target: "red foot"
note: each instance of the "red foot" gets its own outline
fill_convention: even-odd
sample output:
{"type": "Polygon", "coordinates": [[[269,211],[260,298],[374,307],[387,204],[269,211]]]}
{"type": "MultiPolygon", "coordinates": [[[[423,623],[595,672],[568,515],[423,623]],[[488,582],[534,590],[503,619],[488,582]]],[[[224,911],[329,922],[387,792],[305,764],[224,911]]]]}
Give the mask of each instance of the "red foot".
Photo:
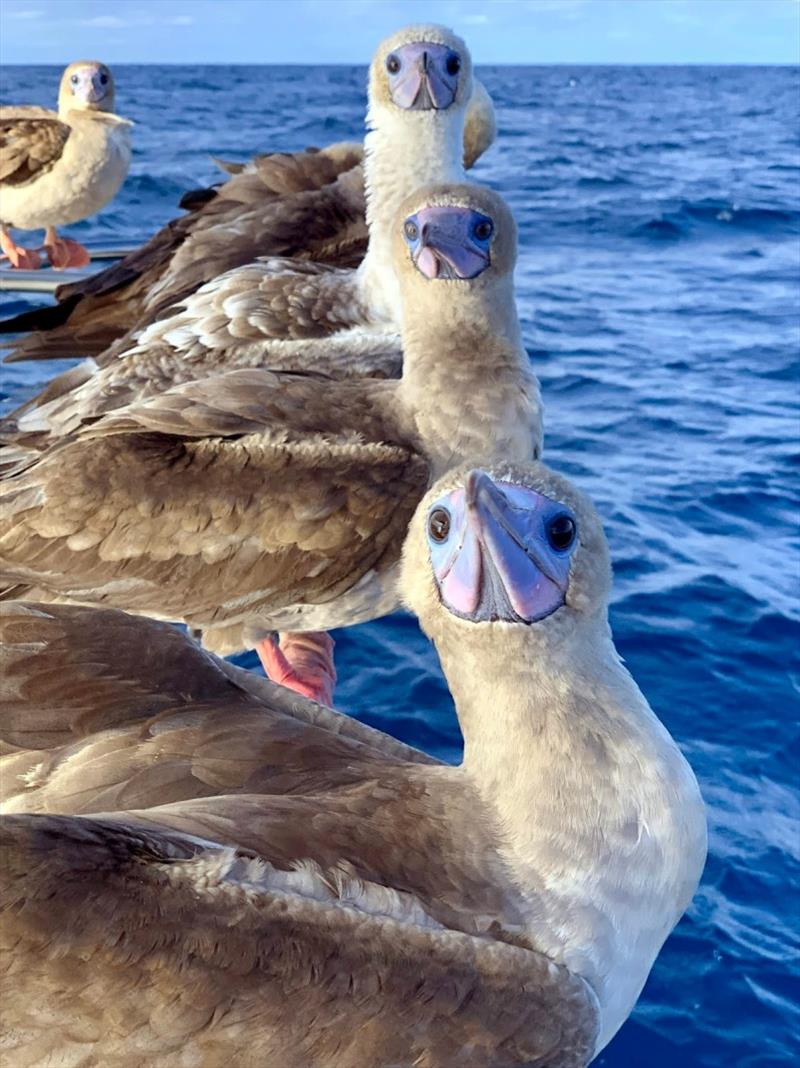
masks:
{"type": "Polygon", "coordinates": [[[8,233],[1,232],[0,237],[0,247],[4,255],[9,261],[12,268],[33,270],[41,268],[41,259],[35,250],[29,250],[17,245],[8,233]]]}
{"type": "Polygon", "coordinates": [[[334,686],[336,682],[336,673],[333,661],[334,640],[325,632],[286,633],[280,636],[280,646],[272,639],[265,639],[258,643],[256,650],[265,672],[270,679],[328,707],[332,707],[334,686]]]}
{"type": "Polygon", "coordinates": [[[56,238],[53,242],[46,241],[45,247],[52,267],[56,270],[61,270],[68,268],[84,267],[90,264],[91,258],[87,249],[79,243],[68,239],[56,238]]]}

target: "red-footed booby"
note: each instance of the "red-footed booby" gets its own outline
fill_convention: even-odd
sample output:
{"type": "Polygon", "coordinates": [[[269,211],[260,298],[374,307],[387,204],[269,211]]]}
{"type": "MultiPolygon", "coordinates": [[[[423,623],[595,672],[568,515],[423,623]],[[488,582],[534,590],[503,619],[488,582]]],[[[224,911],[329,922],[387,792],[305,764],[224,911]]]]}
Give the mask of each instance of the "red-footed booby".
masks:
{"type": "Polygon", "coordinates": [[[243,1068],[362,1068],[366,1065],[441,1068],[585,1068],[627,1019],[664,940],[687,906],[698,883],[707,845],[703,804],[691,769],[622,664],[613,646],[607,616],[610,571],[606,543],[594,508],[565,480],[538,464],[499,463],[486,470],[462,468],[435,484],[417,509],[404,550],[401,592],[438,650],[465,740],[462,766],[444,766],[374,731],[210,657],[172,628],[107,610],[12,604],[0,605],[0,635],[8,669],[0,682],[0,739],[3,743],[0,894],[4,1026],[0,1049],[16,1065],[63,1060],[123,1064],[132,1056],[152,1066],[235,1063],[243,1068]]]}
{"type": "Polygon", "coordinates": [[[13,267],[35,268],[41,265],[38,252],[19,247],[8,232],[9,226],[25,230],[46,228],[45,245],[52,266],[58,269],[88,265],[89,253],[77,242],[59,238],[54,228],[82,220],[99,211],[115,196],[127,174],[131,158],[130,133],[131,122],[114,114],[114,79],[109,67],[96,61],[78,61],[67,66],[60,83],[57,113],[39,107],[0,107],[0,248],[13,267]]]}

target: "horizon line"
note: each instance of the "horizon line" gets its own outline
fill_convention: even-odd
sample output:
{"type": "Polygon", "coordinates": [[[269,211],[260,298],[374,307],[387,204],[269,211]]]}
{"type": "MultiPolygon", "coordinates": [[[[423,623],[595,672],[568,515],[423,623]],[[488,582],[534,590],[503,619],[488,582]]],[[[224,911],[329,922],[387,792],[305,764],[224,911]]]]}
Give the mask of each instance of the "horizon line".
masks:
{"type": "MultiPolygon", "coordinates": [[[[594,62],[561,60],[521,62],[500,61],[476,63],[474,67],[576,67],[597,68],[620,67],[660,67],[675,68],[710,67],[723,68],[738,67],[761,68],[795,68],[800,72],[800,60],[787,62],[715,61],[683,61],[661,62],[646,61],[594,62]]],[[[144,60],[113,60],[114,66],[186,67],[191,66],[236,67],[300,67],[315,68],[338,67],[369,67],[370,61],[334,62],[316,62],[287,61],[279,62],[194,60],[179,62],[173,61],[155,62],[144,60]]],[[[44,62],[26,62],[0,63],[0,71],[10,68],[45,66],[60,67],[64,65],[52,61],[44,62]]]]}

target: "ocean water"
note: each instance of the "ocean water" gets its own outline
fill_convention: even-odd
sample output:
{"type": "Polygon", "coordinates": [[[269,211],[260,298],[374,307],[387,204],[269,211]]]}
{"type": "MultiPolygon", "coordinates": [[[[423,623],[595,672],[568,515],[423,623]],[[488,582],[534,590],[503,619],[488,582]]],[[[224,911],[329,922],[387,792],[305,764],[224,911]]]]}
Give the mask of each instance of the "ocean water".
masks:
{"type": "MultiPolygon", "coordinates": [[[[656,711],[692,761],[708,805],[711,841],[707,870],[692,907],[666,945],[631,1019],[596,1063],[608,1068],[776,1068],[800,1058],[798,770],[798,431],[800,214],[799,71],[785,68],[517,68],[480,70],[498,108],[499,139],[474,174],[509,198],[519,222],[521,250],[516,282],[525,341],[542,384],[546,410],[546,458],[592,495],[605,520],[616,572],[612,622],[618,648],[656,711]]],[[[208,154],[243,159],[256,150],[293,149],[362,135],[365,71],[359,68],[122,67],[117,70],[119,112],[135,119],[135,156],[130,178],[113,206],[69,232],[91,244],[138,243],[175,213],[175,201],[185,189],[219,179],[208,154]]],[[[459,730],[434,654],[410,617],[401,615],[336,634],[341,708],[447,760],[459,758],[459,730]]],[[[0,98],[47,104],[54,99],[59,72],[50,67],[6,70],[0,98]]],[[[19,364],[1,370],[7,406],[27,396],[55,367],[19,364]]],[[[34,300],[4,293],[1,310],[8,315],[34,300]]]]}

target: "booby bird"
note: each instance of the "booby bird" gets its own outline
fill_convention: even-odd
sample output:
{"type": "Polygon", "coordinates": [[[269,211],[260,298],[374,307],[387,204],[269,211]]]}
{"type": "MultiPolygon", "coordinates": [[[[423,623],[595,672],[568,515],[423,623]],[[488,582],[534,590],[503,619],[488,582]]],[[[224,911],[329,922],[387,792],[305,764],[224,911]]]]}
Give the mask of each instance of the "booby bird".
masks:
{"type": "MultiPolygon", "coordinates": [[[[342,267],[357,267],[368,247],[362,145],[343,143],[315,152],[273,154],[257,158],[217,190],[200,191],[192,200],[201,206],[190,214],[167,224],[143,247],[100,273],[59,288],[56,306],[34,309],[0,323],[0,333],[35,331],[12,345],[10,360],[92,355],[103,364],[131,346],[134,337],[171,307],[192,295],[202,284],[262,256],[289,257],[342,267]],[[120,338],[120,347],[104,352],[120,338]]],[[[483,85],[473,78],[463,129],[463,167],[469,169],[495,140],[496,126],[493,105],[483,85]]],[[[395,205],[424,181],[446,180],[448,176],[430,169],[415,183],[401,185],[395,205]]],[[[382,209],[392,215],[391,204],[382,209]]]]}
{"type": "Polygon", "coordinates": [[[77,242],[57,237],[56,227],[76,222],[96,213],[115,196],[127,174],[131,160],[130,121],[113,114],[115,81],[109,68],[100,62],[81,60],[68,65],[61,78],[57,113],[38,107],[0,107],[0,248],[13,267],[36,268],[40,266],[39,252],[19,247],[8,232],[8,226],[27,230],[46,228],[44,245],[53,268],[86,266],[91,260],[87,250],[77,242]]]}
{"type": "MultiPolygon", "coordinates": [[[[114,606],[200,627],[207,647],[227,653],[255,643],[269,672],[287,668],[267,636],[273,631],[321,631],[378,617],[396,607],[395,570],[408,521],[429,480],[462,462],[538,456],[542,433],[538,385],[521,342],[513,289],[517,227],[499,194],[467,184],[424,188],[405,201],[395,222],[393,263],[403,295],[403,371],[400,381],[334,380],[247,367],[187,382],[121,408],[109,379],[111,413],[51,446],[17,475],[4,477],[0,494],[0,579],[24,596],[114,606]]],[[[311,680],[306,693],[329,701],[333,670],[311,680]]],[[[328,638],[322,637],[320,654],[327,665],[328,638]]],[[[102,410],[99,398],[91,397],[92,413],[102,410]]],[[[309,655],[307,634],[300,654],[309,655]]]]}
{"type": "Polygon", "coordinates": [[[459,469],[434,486],[416,512],[403,553],[402,595],[437,648],[465,738],[463,764],[447,767],[300,698],[285,710],[279,690],[201,652],[181,634],[113,611],[5,604],[4,647],[8,661],[0,734],[6,746],[0,887],[4,1029],[0,1049],[20,1065],[71,1057],[112,1065],[133,1054],[155,1068],[180,1063],[329,1068],[426,1065],[430,1068],[584,1068],[629,1015],[662,944],[692,898],[704,863],[706,836],[702,801],[691,769],[620,661],[607,624],[610,565],[601,525],[590,503],[562,478],[538,464],[499,464],[488,470],[459,469]]]}

